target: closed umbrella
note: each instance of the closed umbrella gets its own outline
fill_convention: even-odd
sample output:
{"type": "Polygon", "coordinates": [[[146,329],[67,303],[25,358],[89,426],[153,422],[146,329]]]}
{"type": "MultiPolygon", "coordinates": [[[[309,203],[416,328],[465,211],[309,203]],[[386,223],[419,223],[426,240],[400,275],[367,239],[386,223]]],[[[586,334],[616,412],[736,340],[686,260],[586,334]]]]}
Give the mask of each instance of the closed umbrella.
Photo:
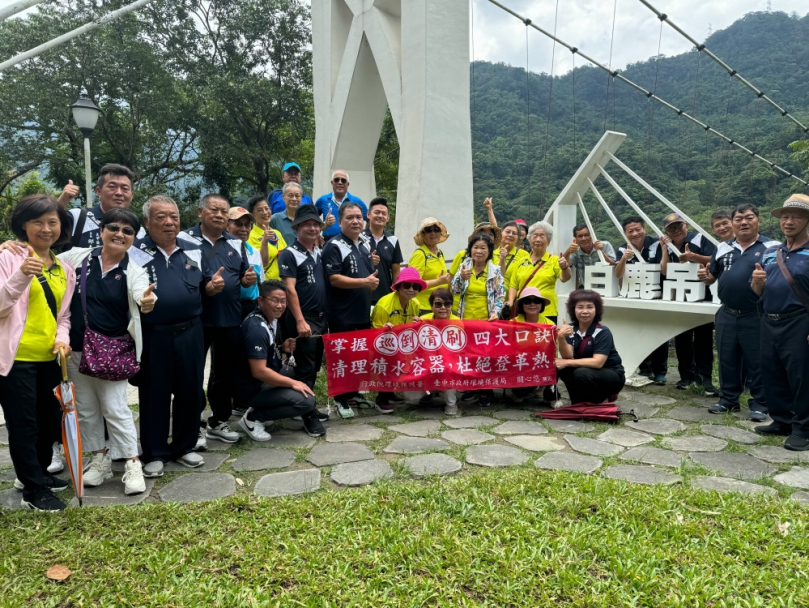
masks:
{"type": "Polygon", "coordinates": [[[73,383],[68,380],[67,365],[67,358],[63,349],[60,349],[60,357],[62,373],[62,382],[54,389],[54,393],[60,404],[62,412],[62,439],[65,458],[72,483],[80,506],[82,505],[84,493],[83,480],[83,465],[82,444],[78,418],[76,410],[75,389],[73,383]]]}

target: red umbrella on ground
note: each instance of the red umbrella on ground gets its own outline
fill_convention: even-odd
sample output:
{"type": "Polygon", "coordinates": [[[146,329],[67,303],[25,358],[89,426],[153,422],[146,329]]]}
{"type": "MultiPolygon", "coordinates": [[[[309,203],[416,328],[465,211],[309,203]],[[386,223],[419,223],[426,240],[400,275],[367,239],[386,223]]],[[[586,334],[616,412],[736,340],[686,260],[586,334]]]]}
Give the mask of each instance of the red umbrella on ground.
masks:
{"type": "MultiPolygon", "coordinates": [[[[618,406],[612,402],[607,402],[598,404],[586,403],[575,404],[547,411],[537,412],[534,416],[549,419],[584,419],[598,421],[617,421],[619,418],[618,406]]],[[[628,415],[632,416],[637,422],[637,417],[632,409],[628,415]]]]}
{"type": "Polygon", "coordinates": [[[62,372],[62,382],[54,389],[54,393],[61,406],[62,414],[62,440],[65,458],[70,476],[79,505],[82,505],[84,493],[83,480],[83,463],[82,444],[78,418],[76,409],[75,390],[73,383],[68,380],[67,365],[67,358],[62,348],[59,354],[62,372]]]}

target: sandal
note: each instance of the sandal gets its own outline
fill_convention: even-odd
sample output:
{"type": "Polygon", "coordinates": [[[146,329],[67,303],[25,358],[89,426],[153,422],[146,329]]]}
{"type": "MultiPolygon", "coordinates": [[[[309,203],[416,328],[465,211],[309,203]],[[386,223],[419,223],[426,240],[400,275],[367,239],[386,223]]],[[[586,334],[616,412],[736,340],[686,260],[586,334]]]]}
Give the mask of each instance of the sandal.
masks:
{"type": "Polygon", "coordinates": [[[362,409],[374,409],[375,405],[362,397],[352,397],[343,402],[350,407],[354,407],[362,409]]]}

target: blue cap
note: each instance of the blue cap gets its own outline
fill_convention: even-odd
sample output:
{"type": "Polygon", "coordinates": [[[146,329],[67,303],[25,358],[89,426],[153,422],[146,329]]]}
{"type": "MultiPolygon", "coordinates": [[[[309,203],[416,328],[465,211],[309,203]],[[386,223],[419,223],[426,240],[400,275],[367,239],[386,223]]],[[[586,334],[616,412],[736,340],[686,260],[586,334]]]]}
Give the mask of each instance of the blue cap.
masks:
{"type": "Polygon", "coordinates": [[[293,162],[288,162],[290,163],[286,163],[283,167],[283,171],[285,172],[289,170],[291,168],[297,168],[299,172],[303,172],[302,171],[300,167],[297,163],[293,162]]]}

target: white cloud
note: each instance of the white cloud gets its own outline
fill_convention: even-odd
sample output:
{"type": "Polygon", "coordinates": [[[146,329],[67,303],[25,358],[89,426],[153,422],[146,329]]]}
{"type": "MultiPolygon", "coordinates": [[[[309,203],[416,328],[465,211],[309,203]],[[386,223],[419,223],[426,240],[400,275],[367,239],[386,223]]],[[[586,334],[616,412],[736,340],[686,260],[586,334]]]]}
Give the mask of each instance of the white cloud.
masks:
{"type": "MultiPolygon", "coordinates": [[[[609,62],[614,0],[558,0],[557,36],[605,65],[609,62]]],[[[474,55],[476,59],[522,66],[526,64],[525,26],[517,19],[486,0],[474,0],[474,55]]],[[[749,12],[766,10],[768,0],[650,0],[652,4],[696,40],[702,42],[708,35],[710,26],[714,31],[727,27],[749,12]]],[[[660,23],[655,14],[637,0],[617,0],[612,66],[621,69],[628,63],[644,60],[657,55],[660,23]]],[[[553,32],[556,0],[498,0],[502,3],[549,32],[553,32]]],[[[551,71],[552,41],[529,27],[529,66],[532,71],[547,72],[551,71]]],[[[692,45],[672,28],[663,24],[660,52],[668,56],[686,52],[692,45]]],[[[806,0],[772,0],[772,10],[805,14],[807,9],[806,0]]],[[[572,53],[557,44],[554,65],[554,74],[566,73],[572,66],[572,53]]],[[[582,57],[576,57],[577,65],[583,65],[582,57]]]]}

